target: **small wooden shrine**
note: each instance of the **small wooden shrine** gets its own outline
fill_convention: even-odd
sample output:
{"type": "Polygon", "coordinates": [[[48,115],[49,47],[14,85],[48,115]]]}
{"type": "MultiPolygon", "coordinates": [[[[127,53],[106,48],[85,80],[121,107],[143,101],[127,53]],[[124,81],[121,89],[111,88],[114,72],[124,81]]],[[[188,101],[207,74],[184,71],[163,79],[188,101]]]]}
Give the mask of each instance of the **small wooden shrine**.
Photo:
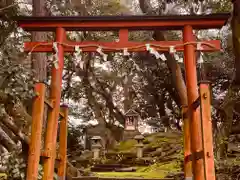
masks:
{"type": "Polygon", "coordinates": [[[124,128],[127,132],[127,130],[133,131],[138,129],[138,126],[139,114],[135,111],[131,109],[129,110],[125,113],[125,123],[124,128]]]}
{"type": "Polygon", "coordinates": [[[125,114],[125,118],[124,129],[123,138],[124,140],[133,138],[135,136],[139,134],[140,134],[138,129],[139,115],[135,110],[131,109],[129,109],[125,114]]]}

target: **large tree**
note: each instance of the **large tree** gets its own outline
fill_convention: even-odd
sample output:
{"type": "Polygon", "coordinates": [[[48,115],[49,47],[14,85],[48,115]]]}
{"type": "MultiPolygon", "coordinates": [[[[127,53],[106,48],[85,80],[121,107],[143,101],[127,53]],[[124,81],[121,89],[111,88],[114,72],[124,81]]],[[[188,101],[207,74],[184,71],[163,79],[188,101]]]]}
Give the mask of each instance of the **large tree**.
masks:
{"type": "MultiPolygon", "coordinates": [[[[47,58],[46,53],[33,53],[32,58],[32,68],[35,72],[35,78],[39,81],[41,82],[46,81],[47,75],[47,62],[46,64],[47,58]]],[[[33,10],[32,15],[35,16],[46,16],[49,14],[46,7],[46,0],[33,0],[33,10]]],[[[46,41],[47,39],[47,34],[43,32],[32,32],[32,40],[33,42],[46,41]]]]}

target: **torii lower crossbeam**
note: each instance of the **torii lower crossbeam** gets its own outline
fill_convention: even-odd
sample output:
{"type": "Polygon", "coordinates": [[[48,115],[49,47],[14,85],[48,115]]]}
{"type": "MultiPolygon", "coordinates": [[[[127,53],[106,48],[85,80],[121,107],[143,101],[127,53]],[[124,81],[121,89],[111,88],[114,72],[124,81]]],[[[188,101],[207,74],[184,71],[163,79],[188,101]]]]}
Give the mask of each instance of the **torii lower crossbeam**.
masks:
{"type": "MultiPolygon", "coordinates": [[[[73,52],[75,51],[74,47],[79,46],[80,46],[83,52],[95,52],[98,47],[106,47],[108,48],[104,48],[104,52],[119,52],[124,50],[124,48],[128,49],[129,52],[145,52],[147,51],[146,46],[146,44],[152,45],[155,49],[156,50],[162,52],[169,52],[169,48],[172,46],[175,47],[175,50],[180,52],[184,51],[184,42],[182,41],[158,41],[140,42],[122,41],[121,37],[118,42],[92,42],[88,41],[78,42],[67,41],[67,40],[62,43],[64,50],[64,52],[73,52]]],[[[25,51],[28,52],[54,52],[53,46],[53,42],[26,42],[25,45],[25,51]]],[[[207,41],[202,41],[198,42],[199,43],[201,44],[201,51],[207,52],[211,52],[218,51],[221,49],[220,41],[218,40],[211,40],[207,41]]],[[[195,50],[197,50],[197,42],[194,42],[193,43],[195,50]]]]}
{"type": "MultiPolygon", "coordinates": [[[[198,99],[199,94],[197,90],[196,63],[195,50],[209,52],[220,50],[220,41],[213,40],[196,42],[193,31],[201,29],[218,29],[223,26],[230,16],[230,14],[211,14],[209,15],[202,15],[192,16],[188,15],[178,16],[120,16],[76,17],[17,17],[18,26],[27,31],[49,31],[56,32],[56,41],[58,50],[57,54],[59,67],[53,67],[52,71],[51,92],[51,100],[54,102],[52,106],[52,113],[49,119],[50,127],[47,131],[47,150],[49,157],[45,160],[44,167],[44,175],[43,180],[52,180],[53,177],[54,165],[56,154],[56,138],[58,123],[59,106],[61,94],[62,75],[64,60],[64,52],[74,52],[74,47],[79,46],[83,52],[89,52],[96,51],[98,47],[102,47],[104,52],[112,52],[121,51],[127,48],[129,52],[138,52],[148,50],[146,45],[151,45],[155,50],[164,52],[171,51],[172,47],[175,47],[174,51],[184,51],[184,59],[186,79],[188,102],[184,107],[183,112],[189,112],[187,117],[184,117],[184,154],[185,158],[184,165],[185,179],[194,178],[194,180],[215,180],[213,147],[211,138],[206,138],[212,136],[211,125],[211,116],[208,85],[202,83],[200,87],[201,98],[200,96],[202,108],[200,113],[199,108],[191,108],[193,103],[198,99]],[[180,30],[183,34],[183,40],[179,41],[168,41],[160,42],[156,41],[146,42],[135,42],[129,41],[128,35],[129,31],[135,31],[137,30],[180,30]],[[115,31],[119,32],[119,42],[89,42],[85,41],[81,42],[71,42],[66,39],[66,31],[115,31]],[[187,160],[190,156],[193,158],[187,160]]],[[[31,152],[35,152],[35,156],[31,156],[29,159],[31,166],[28,166],[28,174],[30,174],[27,180],[37,180],[38,157],[40,156],[40,151],[36,149],[40,145],[39,138],[34,135],[32,130],[31,141],[36,143],[31,147],[31,152]]],[[[25,42],[25,52],[56,52],[53,48],[53,41],[49,42],[25,42]]],[[[59,174],[64,178],[64,164],[66,161],[66,152],[62,151],[64,157],[62,162],[59,174]]],[[[33,119],[38,119],[43,116],[34,111],[32,115],[33,119]]],[[[43,102],[40,100],[34,104],[35,108],[42,106],[43,102]]],[[[39,124],[34,127],[42,127],[39,124]]]]}

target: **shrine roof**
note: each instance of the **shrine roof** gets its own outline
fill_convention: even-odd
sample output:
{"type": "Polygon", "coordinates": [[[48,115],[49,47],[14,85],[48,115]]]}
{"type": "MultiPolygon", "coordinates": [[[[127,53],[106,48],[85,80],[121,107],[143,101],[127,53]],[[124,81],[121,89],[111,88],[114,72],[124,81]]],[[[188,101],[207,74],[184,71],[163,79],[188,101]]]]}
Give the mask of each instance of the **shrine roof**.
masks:
{"type": "Polygon", "coordinates": [[[125,114],[125,116],[139,116],[139,115],[135,110],[131,109],[129,109],[125,114]]]}
{"type": "Polygon", "coordinates": [[[22,28],[29,31],[54,31],[58,27],[62,27],[68,30],[83,30],[100,31],[102,30],[107,31],[116,30],[124,28],[131,30],[157,30],[155,29],[164,30],[181,30],[184,25],[192,25],[194,29],[198,29],[221,28],[226,22],[230,18],[230,13],[216,13],[218,14],[198,15],[177,15],[155,16],[93,16],[43,16],[39,17],[31,16],[19,16],[14,18],[22,28]]]}

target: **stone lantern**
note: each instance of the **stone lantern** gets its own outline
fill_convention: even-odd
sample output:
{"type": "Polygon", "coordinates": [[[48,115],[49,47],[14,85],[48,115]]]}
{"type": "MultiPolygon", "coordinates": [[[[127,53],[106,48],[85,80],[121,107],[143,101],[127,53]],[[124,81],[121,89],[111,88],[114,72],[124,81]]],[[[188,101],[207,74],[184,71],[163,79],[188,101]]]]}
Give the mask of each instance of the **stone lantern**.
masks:
{"type": "Polygon", "coordinates": [[[102,146],[101,145],[101,137],[99,136],[94,136],[90,139],[92,140],[92,145],[93,159],[96,160],[100,158],[100,150],[102,146]]]}
{"type": "Polygon", "coordinates": [[[143,135],[137,135],[133,138],[137,141],[136,148],[137,146],[137,158],[142,158],[143,156],[143,145],[144,147],[143,143],[144,137],[143,135]]]}
{"type": "Polygon", "coordinates": [[[135,111],[131,109],[129,110],[125,113],[125,120],[124,129],[127,131],[134,131],[138,129],[138,122],[139,114],[135,111]]]}

